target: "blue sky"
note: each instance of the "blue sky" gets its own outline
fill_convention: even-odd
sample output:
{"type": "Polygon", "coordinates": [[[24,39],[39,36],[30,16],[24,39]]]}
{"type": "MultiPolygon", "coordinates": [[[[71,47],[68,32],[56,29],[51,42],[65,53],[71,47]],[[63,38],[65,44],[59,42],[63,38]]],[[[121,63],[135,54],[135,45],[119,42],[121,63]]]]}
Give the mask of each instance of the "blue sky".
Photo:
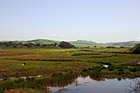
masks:
{"type": "Polygon", "coordinates": [[[89,40],[97,42],[112,42],[123,41],[136,40],[140,40],[140,0],[0,0],[0,40],[23,40],[42,39],[63,40],[67,41],[80,40],[89,40]]]}

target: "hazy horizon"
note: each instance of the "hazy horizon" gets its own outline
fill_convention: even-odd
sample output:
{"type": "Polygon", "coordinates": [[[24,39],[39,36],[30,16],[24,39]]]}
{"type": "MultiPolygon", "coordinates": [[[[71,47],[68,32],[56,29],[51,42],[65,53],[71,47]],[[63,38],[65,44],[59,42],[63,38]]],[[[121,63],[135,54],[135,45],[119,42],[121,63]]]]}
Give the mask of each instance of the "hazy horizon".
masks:
{"type": "MultiPolygon", "coordinates": [[[[39,40],[51,40],[53,39],[29,39],[27,40],[0,40],[0,42],[2,42],[7,41],[5,42],[10,41],[26,41],[39,40]]],[[[113,43],[126,42],[135,41],[139,41],[140,43],[140,40],[136,40],[124,41],[118,41],[114,42],[116,41],[112,42],[114,41],[110,42],[97,42],[90,40],[85,40],[87,41],[91,41],[97,43],[113,43]]],[[[62,42],[60,41],[72,42],[79,41],[77,40],[71,40],[73,41],[66,40],[53,40],[54,41],[58,41],[62,42]]]]}
{"type": "Polygon", "coordinates": [[[138,0],[97,0],[61,0],[1,0],[0,3],[0,8],[1,12],[0,17],[0,41],[6,40],[10,41],[17,40],[27,40],[42,39],[46,39],[62,41],[68,41],[85,40],[97,42],[113,42],[136,41],[140,41],[140,14],[139,9],[140,11],[140,5],[139,7],[140,1],[138,0]]]}

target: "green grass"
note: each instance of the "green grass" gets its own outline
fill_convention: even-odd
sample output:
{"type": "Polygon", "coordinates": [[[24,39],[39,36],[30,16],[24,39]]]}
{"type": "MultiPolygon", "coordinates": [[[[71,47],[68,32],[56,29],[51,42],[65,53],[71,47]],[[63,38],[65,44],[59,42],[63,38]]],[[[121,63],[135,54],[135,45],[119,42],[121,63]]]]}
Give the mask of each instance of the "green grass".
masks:
{"type": "Polygon", "coordinates": [[[63,72],[74,71],[79,71],[82,69],[84,69],[95,66],[95,67],[100,65],[103,63],[108,63],[114,66],[119,66],[122,64],[135,64],[140,61],[140,55],[138,54],[132,54],[127,52],[127,50],[123,49],[86,49],[87,52],[82,53],[74,52],[70,52],[73,51],[77,51],[80,49],[0,49],[0,77],[6,77],[17,76],[15,77],[24,76],[37,75],[50,76],[52,73],[57,72],[63,72]],[[24,66],[20,64],[26,63],[26,65],[24,66]]]}
{"type": "Polygon", "coordinates": [[[44,82],[49,85],[56,84],[60,86],[63,86],[73,82],[73,81],[77,76],[81,75],[86,76],[90,74],[91,78],[99,80],[103,78],[110,78],[115,77],[113,78],[129,77],[133,77],[140,76],[140,65],[137,64],[137,62],[140,62],[140,55],[138,54],[133,54],[129,51],[126,49],[0,49],[0,78],[6,78],[15,77],[30,76],[34,76],[41,75],[44,77],[36,79],[35,79],[33,83],[29,82],[31,80],[29,79],[24,80],[20,83],[18,83],[14,80],[15,81],[6,81],[0,82],[1,91],[3,91],[3,89],[10,89],[23,88],[25,89],[30,88],[34,89],[34,87],[38,89],[40,88],[38,87],[44,85],[44,82]],[[102,66],[104,64],[110,64],[109,68],[106,68],[102,66]],[[87,51],[85,52],[76,52],[78,51],[87,51]],[[25,63],[25,65],[21,64],[25,63]],[[35,86],[31,85],[34,84],[35,86]],[[35,85],[38,84],[40,85],[35,85]]]}
{"type": "Polygon", "coordinates": [[[45,39],[35,39],[37,40],[24,41],[17,41],[15,42],[20,42],[24,44],[28,43],[32,43],[35,44],[40,43],[41,45],[44,44],[51,44],[58,43],[59,45],[60,41],[49,40],[45,39]]]}

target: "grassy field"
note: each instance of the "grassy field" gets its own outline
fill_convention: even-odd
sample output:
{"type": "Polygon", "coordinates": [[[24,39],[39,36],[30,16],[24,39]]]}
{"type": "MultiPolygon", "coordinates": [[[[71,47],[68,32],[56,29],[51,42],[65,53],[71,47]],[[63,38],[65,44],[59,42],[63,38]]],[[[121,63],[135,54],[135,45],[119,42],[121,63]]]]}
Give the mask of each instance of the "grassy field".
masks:
{"type": "Polygon", "coordinates": [[[140,55],[138,54],[132,54],[128,52],[130,51],[123,49],[89,49],[83,50],[80,53],[78,49],[1,49],[0,52],[0,78],[7,77],[17,76],[15,77],[23,76],[40,75],[47,76],[51,76],[52,73],[55,73],[60,72],[65,73],[71,71],[80,71],[81,69],[85,69],[91,67],[101,66],[104,62],[104,64],[108,64],[108,63],[112,66],[117,67],[115,66],[128,65],[136,65],[140,60],[140,55]],[[24,63],[25,63],[25,65],[21,65],[24,63]]]}
{"type": "MultiPolygon", "coordinates": [[[[39,79],[35,80],[34,79],[32,80],[36,82],[35,83],[43,85],[43,82],[47,82],[47,84],[59,84],[66,83],[63,85],[67,84],[72,81],[79,75],[89,75],[94,78],[105,77],[112,78],[131,77],[135,77],[140,75],[140,65],[136,64],[140,61],[140,55],[138,54],[133,54],[127,49],[76,49],[0,49],[0,78],[5,78],[7,79],[11,77],[19,77],[28,76],[26,77],[33,76],[39,76],[37,75],[43,76],[39,79]],[[107,68],[103,67],[103,63],[110,66],[107,68]]],[[[40,89],[40,87],[35,87],[34,85],[36,84],[30,85],[30,78],[26,80],[12,81],[8,81],[8,84],[2,81],[0,84],[0,89],[10,89],[11,86],[8,87],[9,82],[11,83],[9,84],[13,84],[13,88],[21,88],[21,87],[25,88],[40,89]],[[19,82],[21,82],[23,81],[27,84],[20,83],[22,84],[19,87],[19,82]],[[30,86],[27,86],[28,83],[30,86]]]]}

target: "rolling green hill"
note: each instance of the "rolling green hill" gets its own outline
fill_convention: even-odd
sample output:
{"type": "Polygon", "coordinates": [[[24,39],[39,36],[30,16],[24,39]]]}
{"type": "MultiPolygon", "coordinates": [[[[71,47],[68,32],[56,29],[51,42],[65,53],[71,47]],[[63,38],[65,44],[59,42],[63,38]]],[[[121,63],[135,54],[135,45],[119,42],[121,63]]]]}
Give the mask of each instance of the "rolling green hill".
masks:
{"type": "Polygon", "coordinates": [[[76,41],[71,41],[71,43],[82,44],[98,44],[96,42],[84,40],[78,40],[76,41]]]}
{"type": "Polygon", "coordinates": [[[115,42],[111,43],[105,43],[109,45],[120,46],[134,46],[136,44],[140,43],[140,41],[128,41],[126,42],[119,42],[113,43],[115,42]]]}
{"type": "MultiPolygon", "coordinates": [[[[121,42],[117,42],[113,43],[115,42],[109,43],[97,43],[92,41],[82,40],[78,40],[76,41],[70,41],[70,43],[77,47],[94,47],[95,46],[100,47],[115,46],[119,47],[120,46],[131,47],[138,43],[140,43],[140,41],[135,41],[121,42]]],[[[55,43],[60,44],[61,41],[50,40],[46,39],[34,39],[36,40],[22,41],[10,41],[18,44],[19,43],[26,44],[30,43],[35,44],[42,44],[40,45],[47,44],[54,44],[55,43]]],[[[0,41],[3,42],[10,42],[8,41],[0,41]]]]}
{"type": "MultiPolygon", "coordinates": [[[[14,42],[18,42],[19,44],[19,42],[23,44],[29,43],[36,44],[40,43],[41,45],[46,44],[52,44],[57,43],[58,44],[62,41],[57,41],[45,39],[34,39],[36,40],[22,41],[12,41],[14,42]]],[[[92,46],[97,45],[97,43],[95,42],[83,40],[79,40],[75,41],[71,41],[70,43],[77,47],[89,47],[87,46],[94,47],[92,46]]]]}
{"type": "Polygon", "coordinates": [[[31,43],[36,44],[40,43],[41,45],[44,44],[52,44],[56,43],[59,44],[60,42],[61,41],[57,41],[45,39],[35,39],[37,40],[24,41],[13,41],[16,42],[21,42],[22,44],[31,43]]]}
{"type": "Polygon", "coordinates": [[[82,40],[78,40],[76,41],[70,41],[70,43],[71,43],[77,47],[89,47],[87,46],[91,47],[94,47],[96,44],[96,46],[100,44],[97,43],[92,41],[82,40]]]}

